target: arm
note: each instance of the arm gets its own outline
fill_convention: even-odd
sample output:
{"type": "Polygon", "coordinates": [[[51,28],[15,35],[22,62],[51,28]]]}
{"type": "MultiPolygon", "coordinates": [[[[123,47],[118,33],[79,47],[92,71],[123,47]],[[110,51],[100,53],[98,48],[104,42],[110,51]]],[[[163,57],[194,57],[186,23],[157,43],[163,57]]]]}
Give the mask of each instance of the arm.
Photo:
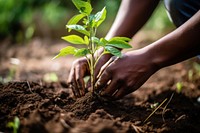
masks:
{"type": "Polygon", "coordinates": [[[200,54],[200,9],[194,16],[176,30],[150,45],[145,48],[147,51],[147,52],[152,59],[153,63],[157,65],[158,68],[160,68],[175,64],[182,61],[197,55],[198,54],[200,54]]]}
{"type": "Polygon", "coordinates": [[[120,7],[114,22],[111,28],[106,37],[108,39],[115,36],[124,36],[129,37],[131,38],[146,22],[150,17],[152,13],[158,4],[159,2],[159,0],[122,0],[120,7]]]}
{"type": "Polygon", "coordinates": [[[102,95],[111,97],[114,99],[118,99],[136,90],[145,83],[148,78],[157,71],[162,68],[179,62],[197,55],[200,54],[200,14],[199,10],[194,16],[180,27],[174,31],[155,42],[141,49],[129,52],[128,52],[121,58],[116,59],[111,63],[102,67],[104,71],[99,73],[102,73],[99,78],[96,84],[98,90],[102,90],[102,95]]]}

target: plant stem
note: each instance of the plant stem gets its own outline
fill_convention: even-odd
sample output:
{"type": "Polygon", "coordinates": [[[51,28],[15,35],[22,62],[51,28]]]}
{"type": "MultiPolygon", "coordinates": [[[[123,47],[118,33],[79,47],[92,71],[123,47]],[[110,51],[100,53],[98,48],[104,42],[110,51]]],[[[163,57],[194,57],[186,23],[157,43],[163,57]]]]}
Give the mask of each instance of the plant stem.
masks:
{"type": "Polygon", "coordinates": [[[94,73],[95,69],[95,61],[96,63],[95,59],[95,55],[94,57],[96,47],[95,46],[95,45],[92,38],[95,37],[96,32],[96,28],[92,28],[91,26],[90,31],[90,47],[91,55],[90,62],[91,64],[90,65],[91,79],[91,87],[92,93],[94,93],[95,87],[95,77],[94,73]]]}
{"type": "Polygon", "coordinates": [[[99,60],[102,56],[106,54],[104,51],[99,55],[98,56],[95,62],[94,66],[96,67],[97,64],[99,60]]]}

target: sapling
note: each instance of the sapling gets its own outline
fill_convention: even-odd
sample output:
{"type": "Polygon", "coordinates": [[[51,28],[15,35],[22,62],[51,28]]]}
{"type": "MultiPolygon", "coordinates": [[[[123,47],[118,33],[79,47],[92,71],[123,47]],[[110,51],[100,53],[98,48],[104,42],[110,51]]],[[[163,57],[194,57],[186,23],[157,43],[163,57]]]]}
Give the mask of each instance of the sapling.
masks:
{"type": "Polygon", "coordinates": [[[68,22],[66,26],[69,32],[73,30],[74,30],[80,33],[82,35],[75,35],[75,34],[62,37],[62,39],[63,39],[68,42],[76,45],[79,44],[84,46],[84,48],[76,48],[72,46],[68,46],[60,50],[60,53],[53,58],[54,59],[71,54],[77,57],[81,57],[84,56],[87,60],[90,72],[91,88],[92,92],[96,91],[95,90],[95,78],[94,71],[98,61],[104,54],[108,54],[109,53],[120,58],[122,55],[121,51],[118,49],[131,48],[131,46],[128,42],[130,41],[130,39],[126,37],[114,37],[110,39],[109,40],[103,37],[99,38],[96,36],[97,30],[104,20],[105,20],[107,11],[106,12],[106,7],[105,7],[100,11],[95,14],[92,14],[92,10],[93,10],[91,5],[90,0],[72,0],[73,3],[80,13],[76,15],[71,18],[68,22]],[[101,54],[96,54],[98,49],[103,48],[103,52],[99,53],[101,54]]]}

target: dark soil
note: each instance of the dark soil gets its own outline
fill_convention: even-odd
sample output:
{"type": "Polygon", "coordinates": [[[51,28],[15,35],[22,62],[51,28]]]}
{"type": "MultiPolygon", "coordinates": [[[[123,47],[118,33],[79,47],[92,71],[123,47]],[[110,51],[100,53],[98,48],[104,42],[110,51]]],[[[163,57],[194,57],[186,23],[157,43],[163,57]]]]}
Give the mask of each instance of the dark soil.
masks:
{"type": "Polygon", "coordinates": [[[117,133],[148,132],[200,132],[200,105],[197,101],[197,97],[200,96],[200,84],[198,84],[197,88],[193,90],[187,90],[185,89],[183,93],[178,93],[169,89],[148,94],[140,94],[143,95],[148,95],[148,99],[140,102],[139,106],[134,104],[140,100],[136,97],[128,96],[121,100],[117,101],[104,101],[88,93],[84,97],[74,100],[71,96],[71,92],[68,88],[64,88],[62,83],[47,83],[49,84],[32,82],[25,81],[27,82],[11,82],[0,86],[0,108],[0,130],[6,132],[10,132],[12,131],[5,126],[9,121],[13,121],[14,116],[19,117],[21,123],[19,131],[25,133],[31,132],[36,133],[46,133],[44,132],[57,133],[67,132],[74,133],[80,133],[84,132],[89,133],[117,133]],[[174,94],[166,109],[162,105],[145,123],[144,121],[153,110],[153,109],[149,106],[155,102],[161,103],[165,98],[170,98],[172,94],[174,94]]]}
{"type": "Polygon", "coordinates": [[[21,60],[21,64],[16,71],[15,77],[11,82],[5,83],[0,83],[0,132],[12,132],[12,129],[6,127],[7,123],[13,120],[16,115],[20,120],[20,127],[18,131],[22,133],[133,133],[148,132],[191,133],[200,133],[200,77],[199,72],[195,70],[192,64],[197,60],[193,59],[187,61],[161,70],[150,78],[140,89],[120,100],[116,101],[106,101],[99,98],[88,93],[83,97],[78,99],[74,99],[71,91],[65,81],[68,74],[71,62],[75,59],[74,58],[59,60],[49,63],[56,50],[58,50],[65,45],[61,44],[56,47],[54,45],[47,49],[48,45],[33,42],[25,48],[21,46],[6,46],[10,49],[5,52],[5,45],[0,46],[1,55],[0,60],[1,65],[0,72],[1,77],[6,78],[7,73],[9,73],[9,58],[13,57],[21,60]],[[54,71],[59,77],[59,82],[47,83],[42,80],[43,74],[54,71]],[[156,103],[161,104],[166,98],[167,100],[152,116],[145,121],[146,118],[156,109],[151,106],[156,103]],[[176,82],[181,82],[183,86],[182,90],[179,94],[176,88],[176,82]],[[62,64],[58,69],[52,68],[53,64],[62,64]],[[192,70],[192,78],[188,79],[188,72],[192,70]],[[5,58],[2,58],[4,54],[5,58]]]}

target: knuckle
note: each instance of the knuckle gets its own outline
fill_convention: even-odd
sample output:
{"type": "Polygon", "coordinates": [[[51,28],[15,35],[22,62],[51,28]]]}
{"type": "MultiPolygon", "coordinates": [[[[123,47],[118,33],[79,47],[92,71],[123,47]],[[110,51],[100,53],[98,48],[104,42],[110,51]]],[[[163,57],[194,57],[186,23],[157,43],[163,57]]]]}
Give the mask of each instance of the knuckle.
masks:
{"type": "Polygon", "coordinates": [[[82,64],[83,60],[81,59],[77,59],[73,62],[73,66],[79,65],[82,64]]]}
{"type": "Polygon", "coordinates": [[[105,69],[104,73],[105,75],[109,75],[113,73],[112,69],[113,68],[109,67],[105,69]]]}

